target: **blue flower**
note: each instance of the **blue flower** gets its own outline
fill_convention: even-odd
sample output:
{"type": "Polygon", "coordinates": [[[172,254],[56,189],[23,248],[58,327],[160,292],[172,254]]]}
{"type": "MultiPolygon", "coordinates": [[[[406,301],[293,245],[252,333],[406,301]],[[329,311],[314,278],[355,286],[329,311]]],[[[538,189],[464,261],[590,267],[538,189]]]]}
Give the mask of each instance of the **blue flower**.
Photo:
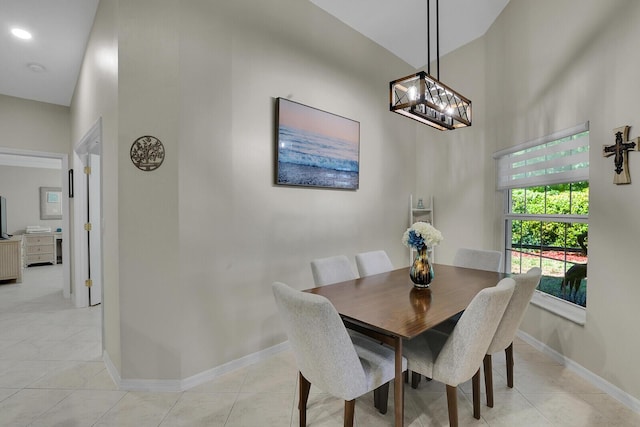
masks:
{"type": "Polygon", "coordinates": [[[415,249],[419,250],[426,246],[425,242],[423,237],[417,234],[414,230],[410,230],[409,233],[408,240],[408,244],[412,247],[417,248],[415,249]]]}

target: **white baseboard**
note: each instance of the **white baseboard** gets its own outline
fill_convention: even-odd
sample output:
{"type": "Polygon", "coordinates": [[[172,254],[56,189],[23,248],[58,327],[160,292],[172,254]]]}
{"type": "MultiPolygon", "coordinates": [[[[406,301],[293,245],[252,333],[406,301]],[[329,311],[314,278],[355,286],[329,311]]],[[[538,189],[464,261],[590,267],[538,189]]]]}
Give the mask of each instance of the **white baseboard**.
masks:
{"type": "Polygon", "coordinates": [[[103,357],[106,367],[111,377],[119,390],[136,391],[161,392],[179,392],[184,391],[233,371],[253,364],[264,360],[274,355],[290,348],[289,342],[287,341],[271,347],[229,362],[219,366],[181,380],[137,380],[121,379],[120,374],[105,351],[103,357]]]}
{"type": "Polygon", "coordinates": [[[111,360],[107,352],[103,350],[103,360],[105,364],[107,371],[114,382],[118,388],[120,388],[121,378],[119,373],[115,366],[111,360]]]}
{"type": "Polygon", "coordinates": [[[517,336],[541,352],[549,356],[576,374],[634,411],[640,414],[640,400],[632,396],[611,383],[595,374],[574,361],[563,355],[552,348],[541,342],[532,336],[520,330],[518,331],[517,336]]]}
{"type": "Polygon", "coordinates": [[[229,362],[219,366],[184,379],[181,382],[182,390],[187,390],[230,372],[253,364],[265,360],[274,355],[290,348],[289,342],[287,341],[271,347],[229,362]]]}

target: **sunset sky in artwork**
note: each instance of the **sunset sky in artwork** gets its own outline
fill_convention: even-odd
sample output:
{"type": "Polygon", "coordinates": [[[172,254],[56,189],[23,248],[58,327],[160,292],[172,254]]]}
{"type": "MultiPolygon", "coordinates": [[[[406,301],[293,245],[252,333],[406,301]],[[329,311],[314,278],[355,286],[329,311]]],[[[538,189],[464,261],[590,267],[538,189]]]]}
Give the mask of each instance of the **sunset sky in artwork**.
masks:
{"type": "Polygon", "coordinates": [[[279,122],[283,125],[343,140],[355,144],[359,144],[359,122],[358,122],[320,110],[280,98],[279,122]]]}

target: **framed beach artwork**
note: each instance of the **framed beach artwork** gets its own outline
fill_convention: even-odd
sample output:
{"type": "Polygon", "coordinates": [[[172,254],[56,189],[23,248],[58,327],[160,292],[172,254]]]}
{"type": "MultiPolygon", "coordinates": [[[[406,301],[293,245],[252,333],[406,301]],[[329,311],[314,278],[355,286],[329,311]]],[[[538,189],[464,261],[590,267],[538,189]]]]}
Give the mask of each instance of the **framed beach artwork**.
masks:
{"type": "Polygon", "coordinates": [[[359,188],[359,150],[360,128],[359,122],[282,98],[277,98],[277,117],[276,184],[281,185],[333,188],[355,190],[359,188]]]}

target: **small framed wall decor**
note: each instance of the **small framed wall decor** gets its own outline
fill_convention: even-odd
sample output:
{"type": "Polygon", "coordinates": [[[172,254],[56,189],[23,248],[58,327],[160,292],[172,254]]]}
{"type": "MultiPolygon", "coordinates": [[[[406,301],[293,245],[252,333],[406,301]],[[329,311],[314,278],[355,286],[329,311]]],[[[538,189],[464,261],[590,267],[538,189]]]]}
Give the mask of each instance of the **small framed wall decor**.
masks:
{"type": "Polygon", "coordinates": [[[130,150],[130,157],[134,165],[139,169],[143,171],[152,171],[158,169],[161,165],[165,157],[165,150],[161,141],[156,137],[147,135],[137,138],[133,143],[130,150]]]}
{"type": "Polygon", "coordinates": [[[276,98],[276,122],[277,126],[275,183],[279,185],[317,187],[356,190],[359,186],[359,163],[360,123],[356,121],[282,98],[276,98]]]}
{"type": "Polygon", "coordinates": [[[62,207],[61,203],[62,195],[62,191],[61,187],[40,187],[40,220],[57,220],[62,219],[62,207]]]}

